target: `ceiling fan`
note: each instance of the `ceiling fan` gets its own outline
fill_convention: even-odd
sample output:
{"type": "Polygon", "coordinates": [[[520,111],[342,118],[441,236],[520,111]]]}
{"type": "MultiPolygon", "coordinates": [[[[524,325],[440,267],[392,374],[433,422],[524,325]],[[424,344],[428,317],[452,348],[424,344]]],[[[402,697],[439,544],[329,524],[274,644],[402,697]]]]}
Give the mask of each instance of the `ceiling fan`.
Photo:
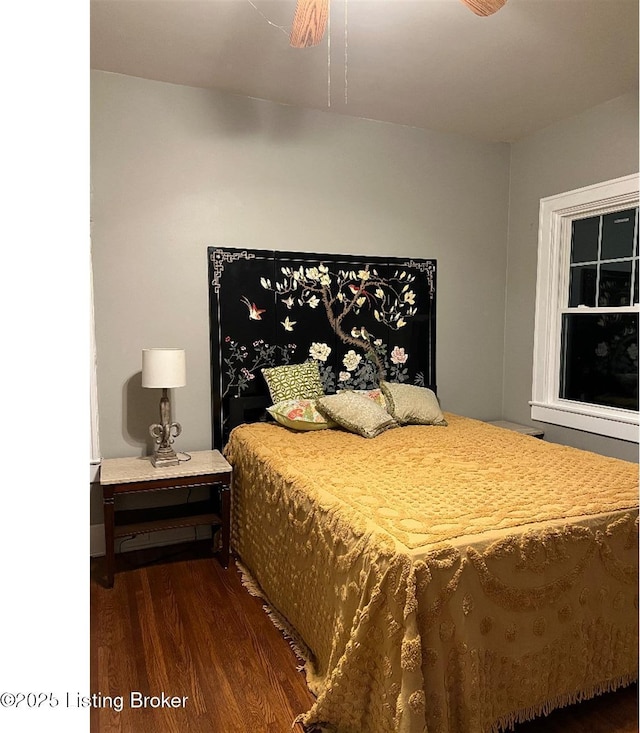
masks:
{"type": "MultiPolygon", "coordinates": [[[[327,22],[329,0],[297,0],[293,23],[290,35],[290,46],[300,48],[314,46],[320,43],[324,35],[327,22]]],[[[508,0],[460,0],[478,16],[488,16],[497,12],[508,0]]]]}

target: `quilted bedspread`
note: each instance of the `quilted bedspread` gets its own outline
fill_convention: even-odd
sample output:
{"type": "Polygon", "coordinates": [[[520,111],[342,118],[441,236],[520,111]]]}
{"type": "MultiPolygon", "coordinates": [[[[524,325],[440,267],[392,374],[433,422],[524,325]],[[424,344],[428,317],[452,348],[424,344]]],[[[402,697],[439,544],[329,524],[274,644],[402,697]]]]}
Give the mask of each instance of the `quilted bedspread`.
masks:
{"type": "Polygon", "coordinates": [[[224,453],[234,468],[232,545],[270,605],[305,653],[307,681],[317,701],[300,719],[342,733],[479,733],[494,731],[637,679],[638,549],[638,466],[548,442],[447,413],[448,426],[411,426],[389,430],[371,441],[337,429],[298,433],[274,424],[259,423],[234,429],[224,453]]]}

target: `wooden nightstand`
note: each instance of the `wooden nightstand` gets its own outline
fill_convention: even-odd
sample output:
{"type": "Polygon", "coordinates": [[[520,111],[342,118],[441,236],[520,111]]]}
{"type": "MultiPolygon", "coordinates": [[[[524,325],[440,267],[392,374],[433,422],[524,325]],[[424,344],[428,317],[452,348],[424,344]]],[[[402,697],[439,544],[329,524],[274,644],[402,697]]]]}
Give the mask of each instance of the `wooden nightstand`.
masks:
{"type": "Polygon", "coordinates": [[[522,434],[529,435],[533,437],[542,438],[544,437],[544,431],[531,426],[527,426],[507,421],[497,420],[499,421],[488,421],[488,424],[518,432],[522,434]]]}
{"type": "Polygon", "coordinates": [[[213,529],[221,529],[222,547],[218,555],[222,566],[227,568],[229,560],[231,467],[218,450],[191,452],[191,459],[173,467],[154,468],[149,457],[106,459],[101,462],[100,481],[103,492],[107,582],[109,587],[113,587],[115,567],[115,539],[135,534],[175,528],[211,525],[213,529]],[[168,506],[140,509],[118,510],[115,505],[117,496],[141,492],[157,492],[200,487],[209,488],[209,497],[205,500],[168,506]]]}

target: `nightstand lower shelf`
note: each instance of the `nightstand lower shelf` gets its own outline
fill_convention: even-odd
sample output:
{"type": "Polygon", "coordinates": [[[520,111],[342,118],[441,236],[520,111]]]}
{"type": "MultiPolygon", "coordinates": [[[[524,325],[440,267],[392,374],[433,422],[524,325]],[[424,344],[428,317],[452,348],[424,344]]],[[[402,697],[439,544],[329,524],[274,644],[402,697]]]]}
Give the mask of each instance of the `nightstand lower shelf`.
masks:
{"type": "Polygon", "coordinates": [[[121,510],[115,511],[114,526],[114,537],[118,538],[137,534],[178,528],[193,527],[203,525],[222,526],[222,521],[220,515],[212,511],[209,502],[203,501],[189,504],[166,506],[149,509],[121,510]]]}

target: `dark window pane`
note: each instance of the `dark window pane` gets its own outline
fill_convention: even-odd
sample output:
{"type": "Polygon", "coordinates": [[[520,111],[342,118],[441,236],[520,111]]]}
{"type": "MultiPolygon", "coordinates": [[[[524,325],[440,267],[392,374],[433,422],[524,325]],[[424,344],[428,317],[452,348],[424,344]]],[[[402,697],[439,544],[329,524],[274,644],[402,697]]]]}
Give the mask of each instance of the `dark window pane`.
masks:
{"type": "Polygon", "coordinates": [[[637,258],[635,261],[635,272],[634,293],[634,297],[633,301],[635,305],[639,303],[639,284],[640,274],[639,267],[640,263],[637,258]]]}
{"type": "Polygon", "coordinates": [[[579,305],[595,306],[596,302],[596,287],[597,265],[584,265],[580,266],[571,267],[570,276],[569,307],[575,307],[579,305]]]}
{"type": "Polygon", "coordinates": [[[625,257],[630,257],[633,255],[636,209],[630,209],[625,211],[615,212],[603,216],[601,259],[609,259],[625,257]]]}
{"type": "Polygon", "coordinates": [[[630,305],[631,291],[631,283],[632,261],[605,263],[601,264],[600,275],[599,299],[598,304],[601,307],[611,307],[626,306],[630,305]]]}
{"type": "Polygon", "coordinates": [[[592,217],[585,219],[580,219],[572,221],[572,238],[571,263],[582,262],[588,262],[597,260],[598,256],[598,244],[600,217],[592,217]]]}
{"type": "Polygon", "coordinates": [[[561,398],[599,405],[638,410],[638,315],[633,313],[620,314],[563,314],[563,346],[560,393],[561,398]]]}

